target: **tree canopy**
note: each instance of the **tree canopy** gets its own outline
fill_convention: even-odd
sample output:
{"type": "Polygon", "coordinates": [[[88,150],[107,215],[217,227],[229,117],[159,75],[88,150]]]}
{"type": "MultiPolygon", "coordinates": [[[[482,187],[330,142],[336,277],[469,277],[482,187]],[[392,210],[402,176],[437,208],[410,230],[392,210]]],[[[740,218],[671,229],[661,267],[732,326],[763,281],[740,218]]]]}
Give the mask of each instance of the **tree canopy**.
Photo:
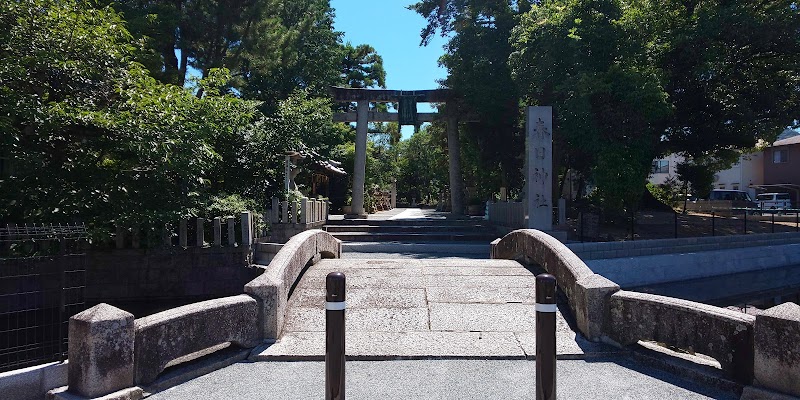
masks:
{"type": "MultiPolygon", "coordinates": [[[[83,221],[91,224],[130,223],[157,225],[210,211],[234,213],[240,207],[259,207],[281,191],[283,152],[305,147],[329,157],[339,145],[353,140],[351,127],[331,122],[334,106],[327,96],[327,86],[356,80],[345,68],[352,46],[342,44],[332,26],[333,12],[327,1],[313,0],[292,2],[264,1],[137,2],[123,1],[101,4],[76,0],[22,0],[0,4],[0,20],[5,28],[0,34],[0,127],[5,131],[0,142],[0,158],[5,159],[0,184],[0,214],[5,222],[35,221],[40,222],[83,221]],[[201,70],[201,78],[189,78],[187,65],[201,70]],[[176,48],[183,60],[175,64],[176,48]]],[[[370,46],[359,46],[358,68],[365,74],[360,85],[382,84],[385,76],[380,58],[370,46]]]]}
{"type": "MultiPolygon", "coordinates": [[[[797,118],[800,110],[800,51],[800,16],[795,2],[781,0],[753,2],[739,1],[565,0],[500,2],[488,0],[423,0],[410,7],[427,19],[428,24],[421,34],[423,45],[437,32],[450,37],[442,63],[450,73],[443,84],[459,92],[468,106],[462,112],[482,126],[474,134],[486,142],[497,140],[512,144],[519,139],[519,118],[521,105],[554,105],[554,163],[563,179],[567,170],[575,171],[597,188],[594,197],[610,209],[634,209],[644,188],[652,159],[671,151],[687,156],[687,166],[682,169],[698,183],[709,181],[698,172],[712,175],[738,158],[738,151],[754,147],[759,140],[770,142],[797,118]],[[504,120],[512,134],[502,137],[504,120]]],[[[482,161],[493,158],[492,146],[479,146],[482,161]]]]}

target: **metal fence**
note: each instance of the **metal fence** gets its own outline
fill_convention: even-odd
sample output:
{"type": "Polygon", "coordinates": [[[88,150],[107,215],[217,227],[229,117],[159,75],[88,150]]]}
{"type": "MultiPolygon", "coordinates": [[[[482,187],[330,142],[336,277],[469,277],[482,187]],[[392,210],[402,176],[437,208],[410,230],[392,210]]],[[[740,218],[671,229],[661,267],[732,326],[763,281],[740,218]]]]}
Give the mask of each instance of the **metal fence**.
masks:
{"type": "Polygon", "coordinates": [[[582,241],[609,240],[634,240],[713,236],[741,235],[759,233],[800,232],[800,209],[766,210],[754,208],[731,208],[724,210],[682,213],[678,212],[639,212],[627,219],[626,228],[617,223],[616,228],[605,225],[601,226],[599,215],[590,213],[579,213],[575,235],[582,241]]]}
{"type": "Polygon", "coordinates": [[[0,372],[17,369],[53,361],[64,361],[67,353],[67,330],[69,317],[85,309],[84,294],[86,282],[86,256],[82,252],[86,237],[86,229],[81,225],[39,225],[17,226],[0,227],[0,372]]]}

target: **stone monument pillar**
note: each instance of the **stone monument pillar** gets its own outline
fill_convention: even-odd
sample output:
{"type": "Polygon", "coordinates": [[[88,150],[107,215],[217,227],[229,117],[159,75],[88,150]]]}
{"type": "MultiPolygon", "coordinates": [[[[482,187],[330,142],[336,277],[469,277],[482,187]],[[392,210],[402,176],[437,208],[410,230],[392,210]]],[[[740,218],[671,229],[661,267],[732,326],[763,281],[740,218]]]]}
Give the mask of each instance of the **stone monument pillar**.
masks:
{"type": "Polygon", "coordinates": [[[460,144],[458,130],[458,119],[451,115],[447,117],[447,126],[446,128],[448,140],[449,176],[451,204],[451,213],[457,215],[463,214],[463,199],[462,180],[460,164],[460,144]]]}
{"type": "Polygon", "coordinates": [[[361,216],[365,215],[364,208],[365,172],[366,162],[367,140],[368,120],[369,102],[365,100],[359,100],[357,103],[357,124],[356,129],[355,152],[352,195],[352,213],[356,216],[361,216]]]}
{"type": "Polygon", "coordinates": [[[526,164],[525,168],[526,190],[526,205],[528,217],[527,228],[548,231],[552,231],[552,173],[552,106],[534,106],[526,108],[526,164]]]}

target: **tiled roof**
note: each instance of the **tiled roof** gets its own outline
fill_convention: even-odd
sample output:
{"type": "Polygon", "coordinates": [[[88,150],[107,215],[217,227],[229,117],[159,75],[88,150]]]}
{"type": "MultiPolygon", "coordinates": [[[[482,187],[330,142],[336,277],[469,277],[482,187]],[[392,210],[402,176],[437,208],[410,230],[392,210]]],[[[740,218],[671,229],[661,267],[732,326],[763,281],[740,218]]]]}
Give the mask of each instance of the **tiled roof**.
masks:
{"type": "Polygon", "coordinates": [[[800,135],[796,135],[798,136],[793,136],[785,139],[779,140],[773,143],[772,147],[791,145],[800,144],[800,135]]]}

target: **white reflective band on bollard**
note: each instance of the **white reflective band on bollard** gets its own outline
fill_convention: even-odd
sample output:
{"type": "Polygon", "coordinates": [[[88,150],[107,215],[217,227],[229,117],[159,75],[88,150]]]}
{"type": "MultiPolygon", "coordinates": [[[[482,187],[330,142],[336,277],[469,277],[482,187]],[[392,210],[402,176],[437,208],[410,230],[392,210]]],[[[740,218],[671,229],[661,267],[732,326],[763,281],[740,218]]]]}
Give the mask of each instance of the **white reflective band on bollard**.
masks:
{"type": "Polygon", "coordinates": [[[325,307],[326,310],[338,311],[345,310],[346,306],[346,301],[343,301],[339,302],[326,302],[325,307]]]}
{"type": "Polygon", "coordinates": [[[555,304],[542,304],[536,303],[535,306],[535,311],[538,312],[542,312],[553,313],[557,312],[557,305],[555,304]]]}

